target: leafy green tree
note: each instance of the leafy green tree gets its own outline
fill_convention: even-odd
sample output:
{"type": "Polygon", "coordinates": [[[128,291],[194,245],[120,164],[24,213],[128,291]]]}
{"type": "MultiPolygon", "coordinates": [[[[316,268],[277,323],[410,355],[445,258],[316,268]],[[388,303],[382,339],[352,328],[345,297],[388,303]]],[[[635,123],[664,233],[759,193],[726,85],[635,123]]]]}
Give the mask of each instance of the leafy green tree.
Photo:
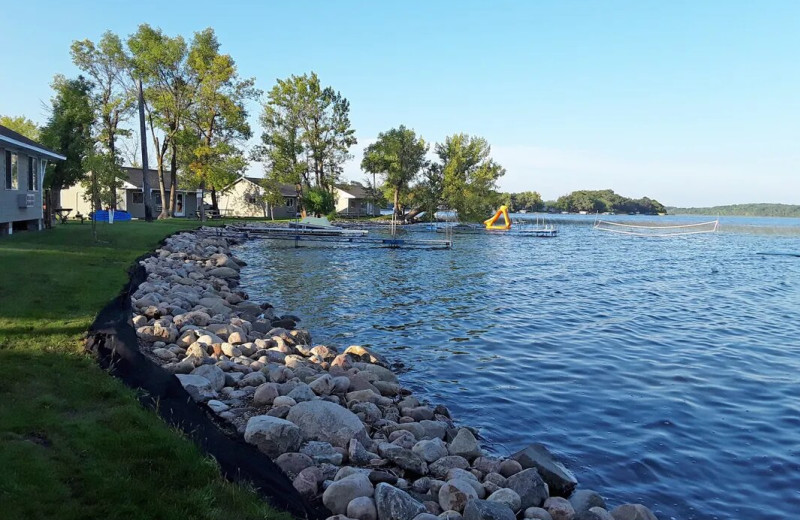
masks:
{"type": "Polygon", "coordinates": [[[435,220],[435,215],[441,203],[444,184],[442,169],[438,163],[428,163],[423,170],[420,181],[411,189],[411,204],[415,209],[410,212],[406,218],[410,220],[420,213],[425,212],[425,220],[431,221],[435,220]]]}
{"type": "Polygon", "coordinates": [[[516,194],[515,195],[515,207],[517,211],[524,210],[531,212],[540,211],[544,208],[544,204],[540,194],[534,191],[526,191],[516,194]]]}
{"type": "Polygon", "coordinates": [[[50,165],[44,183],[45,188],[51,189],[56,197],[54,204],[59,205],[60,190],[71,187],[85,175],[84,161],[93,149],[92,128],[94,117],[91,101],[92,84],[82,76],[71,80],[57,74],[52,85],[55,95],[51,102],[51,113],[46,124],[42,129],[40,137],[42,144],[64,155],[66,159],[50,165]]]}
{"type": "Polygon", "coordinates": [[[444,143],[437,144],[435,150],[441,164],[443,173],[443,186],[442,197],[447,206],[457,212],[460,220],[467,221],[478,221],[490,214],[499,202],[499,197],[495,190],[497,180],[505,173],[505,169],[489,157],[491,149],[487,141],[480,137],[472,137],[465,134],[456,134],[446,138],[444,143]]]}
{"type": "Polygon", "coordinates": [[[40,129],[36,123],[24,116],[4,116],[0,116],[0,125],[4,126],[26,137],[35,141],[39,140],[40,129]]]}
{"type": "Polygon", "coordinates": [[[280,183],[271,176],[267,176],[259,182],[262,189],[260,194],[260,198],[264,205],[265,209],[268,207],[270,211],[270,216],[274,221],[274,209],[275,207],[283,204],[285,199],[281,190],[280,183]]]}
{"type": "Polygon", "coordinates": [[[335,209],[336,200],[334,194],[324,187],[313,187],[305,190],[303,194],[303,207],[309,212],[318,217],[332,213],[335,209]]]}
{"type": "MultiPolygon", "coordinates": [[[[130,130],[119,127],[133,112],[135,98],[125,83],[129,70],[129,60],[126,55],[122,41],[118,36],[109,31],[104,33],[97,45],[88,39],[72,42],[71,53],[74,64],[93,80],[94,87],[92,101],[96,116],[96,140],[114,164],[119,165],[121,161],[117,148],[118,137],[126,137],[131,134],[130,130]]],[[[99,180],[104,189],[109,191],[108,199],[112,208],[116,208],[117,200],[116,191],[121,179],[124,175],[121,168],[105,168],[108,173],[118,173],[117,177],[113,176],[99,180]]]]}
{"type": "Polygon", "coordinates": [[[155,29],[143,23],[134,34],[130,36],[127,43],[131,54],[131,63],[133,75],[142,79],[145,90],[145,105],[148,123],[155,151],[159,185],[162,203],[162,211],[158,218],[166,218],[174,211],[177,180],[178,147],[176,142],[187,118],[189,107],[193,100],[194,94],[187,63],[188,47],[183,37],[179,36],[173,38],[166,35],[159,29],[155,29]],[[171,194],[168,208],[164,178],[164,170],[167,157],[171,153],[171,174],[170,178],[171,194]]]}
{"type": "Polygon", "coordinates": [[[365,149],[361,167],[365,172],[376,173],[384,177],[384,185],[386,189],[391,191],[394,204],[394,216],[398,219],[402,217],[402,200],[410,191],[410,187],[426,163],[426,157],[429,147],[427,143],[412,130],[402,126],[391,129],[378,135],[376,142],[371,144],[365,149]]]}
{"type": "Polygon", "coordinates": [[[194,184],[211,191],[212,207],[218,210],[217,192],[231,185],[247,166],[242,147],[252,134],[247,118],[245,101],[258,98],[260,91],[254,87],[255,79],[240,79],[232,56],[219,53],[219,42],[211,28],[195,33],[188,55],[188,68],[194,88],[194,97],[188,111],[187,120],[191,129],[198,137],[189,169],[194,179],[194,184]]]}
{"type": "Polygon", "coordinates": [[[261,118],[263,128],[262,143],[257,152],[257,157],[265,162],[267,175],[280,182],[302,185],[307,188],[320,187],[331,192],[342,170],[343,163],[350,158],[349,149],[357,141],[349,119],[349,101],[331,87],[323,88],[317,75],[313,71],[310,75],[294,76],[281,80],[268,92],[268,97],[261,118]]]}
{"type": "Polygon", "coordinates": [[[122,171],[120,166],[108,153],[93,151],[84,159],[84,165],[87,173],[80,181],[84,190],[84,200],[91,202],[94,210],[110,207],[115,208],[119,201],[118,191],[122,186],[122,171]]]}

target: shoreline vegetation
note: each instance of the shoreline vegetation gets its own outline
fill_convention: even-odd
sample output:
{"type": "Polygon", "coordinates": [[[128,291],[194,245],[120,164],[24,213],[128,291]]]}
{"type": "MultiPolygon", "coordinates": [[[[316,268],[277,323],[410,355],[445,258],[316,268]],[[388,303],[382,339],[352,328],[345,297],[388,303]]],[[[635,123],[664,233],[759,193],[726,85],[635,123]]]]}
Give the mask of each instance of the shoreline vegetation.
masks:
{"type": "Polygon", "coordinates": [[[127,272],[136,258],[154,249],[164,237],[180,230],[196,227],[198,222],[170,220],[155,223],[131,222],[98,226],[98,243],[93,240],[90,227],[71,222],[46,232],[15,234],[0,241],[0,392],[0,500],[3,518],[153,518],[242,519],[289,518],[287,514],[274,510],[249,488],[223,480],[216,463],[138,402],[136,394],[97,366],[94,360],[83,353],[82,339],[97,313],[127,283],[127,272]]]}
{"type": "Polygon", "coordinates": [[[154,254],[140,262],[149,276],[132,294],[133,322],[143,352],[157,365],[176,375],[193,401],[206,407],[275,462],[293,482],[294,487],[312,503],[324,505],[334,515],[328,520],[489,520],[513,520],[517,518],[575,520],[655,520],[653,513],[641,504],[621,504],[609,512],[601,495],[593,490],[575,490],[578,480],[543,446],[535,443],[508,458],[494,458],[483,451],[473,429],[455,424],[446,406],[424,402],[407,391],[379,353],[357,346],[313,345],[309,332],[297,327],[300,317],[280,314],[267,302],[252,302],[239,286],[239,272],[245,264],[231,251],[241,238],[217,230],[212,233],[202,230],[172,235],[154,254]]]}
{"type": "Polygon", "coordinates": [[[693,207],[689,208],[667,207],[667,211],[671,214],[676,215],[704,215],[735,216],[758,217],[791,217],[796,218],[800,217],[800,205],[765,203],[752,203],[748,204],[742,204],[726,205],[707,207],[693,207]]]}

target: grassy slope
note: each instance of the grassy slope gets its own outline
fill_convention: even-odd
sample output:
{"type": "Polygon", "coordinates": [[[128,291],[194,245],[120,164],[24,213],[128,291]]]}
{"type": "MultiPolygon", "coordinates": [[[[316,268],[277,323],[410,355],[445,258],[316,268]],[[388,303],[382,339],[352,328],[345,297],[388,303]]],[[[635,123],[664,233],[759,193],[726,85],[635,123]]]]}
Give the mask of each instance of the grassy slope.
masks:
{"type": "Polygon", "coordinates": [[[98,225],[98,244],[93,243],[90,225],[70,223],[43,233],[23,233],[0,239],[0,469],[0,518],[121,518],[204,519],[289,517],[271,510],[253,491],[223,481],[214,462],[202,456],[193,444],[168,427],[156,415],[140,407],[133,392],[100,369],[93,360],[82,353],[81,338],[101,307],[117,294],[127,279],[127,270],[135,258],[154,248],[163,237],[180,229],[198,225],[189,221],[135,222],[98,225]]]}

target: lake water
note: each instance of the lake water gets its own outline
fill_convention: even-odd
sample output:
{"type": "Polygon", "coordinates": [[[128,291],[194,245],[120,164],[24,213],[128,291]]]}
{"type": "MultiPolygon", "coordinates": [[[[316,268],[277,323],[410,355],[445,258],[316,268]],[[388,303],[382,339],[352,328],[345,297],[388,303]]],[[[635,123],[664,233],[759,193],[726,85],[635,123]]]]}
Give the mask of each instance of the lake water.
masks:
{"type": "MultiPolygon", "coordinates": [[[[593,231],[593,217],[559,216],[559,237],[550,239],[488,235],[456,235],[453,250],[430,251],[348,247],[295,247],[278,241],[253,241],[241,247],[238,254],[250,264],[242,272],[242,283],[254,301],[268,300],[280,310],[299,315],[317,343],[367,345],[405,366],[402,382],[420,396],[448,406],[458,421],[478,427],[489,451],[506,456],[534,441],[546,443],[577,476],[581,487],[598,490],[612,507],[624,502],[641,502],[651,507],[660,519],[771,519],[800,517],[800,258],[757,255],[763,251],[800,252],[800,219],[722,218],[719,233],[669,238],[640,238],[593,231]]],[[[704,217],[614,217],[609,219],[639,222],[698,222],[704,217]]],[[[432,233],[414,233],[421,238],[443,238],[432,233]]]]}

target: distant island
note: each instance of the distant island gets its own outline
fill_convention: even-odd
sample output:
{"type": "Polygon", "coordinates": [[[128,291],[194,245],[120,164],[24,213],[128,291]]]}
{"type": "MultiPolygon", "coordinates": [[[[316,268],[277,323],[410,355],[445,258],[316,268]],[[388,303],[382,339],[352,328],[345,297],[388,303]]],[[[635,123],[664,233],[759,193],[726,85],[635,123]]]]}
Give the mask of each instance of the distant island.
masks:
{"type": "Polygon", "coordinates": [[[752,203],[750,204],[739,204],[708,207],[687,208],[669,207],[667,209],[670,214],[705,215],[734,216],[752,216],[775,217],[800,217],[800,205],[779,204],[767,203],[752,203]]]}
{"type": "Polygon", "coordinates": [[[617,194],[612,190],[579,190],[560,197],[556,201],[546,202],[547,211],[552,211],[576,213],[621,213],[644,214],[664,214],[668,210],[657,200],[646,197],[636,199],[625,197],[617,194]]]}

